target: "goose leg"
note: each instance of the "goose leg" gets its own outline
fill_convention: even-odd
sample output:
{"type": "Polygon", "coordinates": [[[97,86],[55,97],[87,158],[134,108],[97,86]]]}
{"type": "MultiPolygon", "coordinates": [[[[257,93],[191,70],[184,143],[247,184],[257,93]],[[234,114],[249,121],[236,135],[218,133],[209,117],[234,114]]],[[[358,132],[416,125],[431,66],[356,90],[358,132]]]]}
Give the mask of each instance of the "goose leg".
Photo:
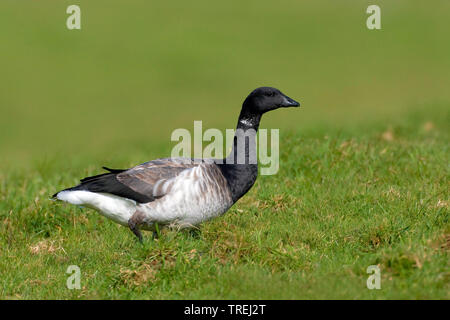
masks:
{"type": "Polygon", "coordinates": [[[138,227],[142,222],[143,214],[138,211],[136,211],[128,221],[128,225],[130,229],[136,236],[139,240],[141,243],[143,240],[143,238],[140,230],[138,227]]]}
{"type": "Polygon", "coordinates": [[[141,243],[143,240],[142,234],[141,232],[137,226],[137,224],[131,219],[129,219],[128,224],[128,225],[130,229],[136,236],[139,240],[141,243]]]}

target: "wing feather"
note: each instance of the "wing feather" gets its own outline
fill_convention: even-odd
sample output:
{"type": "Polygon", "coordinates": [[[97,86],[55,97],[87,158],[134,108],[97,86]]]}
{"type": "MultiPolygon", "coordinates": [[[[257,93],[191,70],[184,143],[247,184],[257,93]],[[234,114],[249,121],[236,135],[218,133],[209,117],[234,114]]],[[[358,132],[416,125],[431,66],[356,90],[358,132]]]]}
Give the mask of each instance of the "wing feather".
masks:
{"type": "Polygon", "coordinates": [[[120,173],[116,177],[118,181],[134,191],[154,200],[163,197],[170,188],[163,188],[164,183],[177,176],[183,171],[197,166],[201,163],[193,159],[173,158],[165,158],[147,162],[120,173]]]}

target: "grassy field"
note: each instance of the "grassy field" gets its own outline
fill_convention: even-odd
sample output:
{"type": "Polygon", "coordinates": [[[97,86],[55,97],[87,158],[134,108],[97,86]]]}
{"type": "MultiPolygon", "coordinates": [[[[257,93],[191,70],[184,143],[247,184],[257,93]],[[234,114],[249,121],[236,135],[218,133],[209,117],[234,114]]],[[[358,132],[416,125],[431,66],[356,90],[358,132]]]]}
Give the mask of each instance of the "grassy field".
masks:
{"type": "Polygon", "coordinates": [[[82,9],[82,30],[67,31],[65,9],[73,1],[3,1],[0,5],[0,220],[0,299],[301,299],[449,299],[450,285],[449,162],[450,118],[450,43],[444,40],[450,28],[449,1],[435,1],[432,7],[421,1],[377,1],[382,10],[382,30],[370,31],[365,26],[367,1],[314,1],[307,4],[289,0],[236,2],[178,1],[165,4],[145,1],[75,1],[82,9]],[[151,159],[169,156],[174,143],[170,141],[170,133],[177,128],[193,129],[193,120],[203,120],[203,128],[234,128],[242,100],[253,88],[263,85],[273,85],[303,104],[301,109],[276,111],[263,117],[262,128],[280,128],[280,170],[275,176],[260,176],[252,190],[223,216],[187,233],[164,229],[160,238],[154,241],[148,232],[140,245],[130,231],[100,216],[96,212],[49,201],[50,195],[88,175],[101,172],[100,166],[129,167],[151,159]],[[81,267],[81,290],[69,290],[66,286],[68,265],[81,267]],[[381,290],[368,290],[366,268],[377,264],[381,271],[381,290]]]}

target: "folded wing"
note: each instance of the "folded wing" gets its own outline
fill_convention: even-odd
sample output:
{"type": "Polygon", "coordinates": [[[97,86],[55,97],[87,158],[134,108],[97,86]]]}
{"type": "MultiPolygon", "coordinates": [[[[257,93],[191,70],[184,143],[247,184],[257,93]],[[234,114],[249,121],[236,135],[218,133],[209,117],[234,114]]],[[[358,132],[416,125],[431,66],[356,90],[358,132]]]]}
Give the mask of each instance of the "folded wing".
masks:
{"type": "Polygon", "coordinates": [[[183,171],[193,168],[199,164],[191,159],[173,158],[166,158],[150,161],[120,173],[116,175],[117,180],[124,185],[132,190],[149,198],[149,202],[162,197],[170,191],[171,185],[171,181],[183,171]]]}
{"type": "MultiPolygon", "coordinates": [[[[119,169],[111,169],[103,167],[110,172],[89,177],[82,179],[80,184],[74,187],[62,191],[71,191],[82,190],[100,193],[107,193],[134,200],[139,203],[148,203],[164,196],[170,189],[170,185],[174,178],[179,175],[182,171],[190,169],[200,164],[191,159],[175,158],[167,158],[163,159],[159,159],[147,162],[127,170],[119,169]]],[[[58,196],[55,193],[54,197],[58,196]]]]}

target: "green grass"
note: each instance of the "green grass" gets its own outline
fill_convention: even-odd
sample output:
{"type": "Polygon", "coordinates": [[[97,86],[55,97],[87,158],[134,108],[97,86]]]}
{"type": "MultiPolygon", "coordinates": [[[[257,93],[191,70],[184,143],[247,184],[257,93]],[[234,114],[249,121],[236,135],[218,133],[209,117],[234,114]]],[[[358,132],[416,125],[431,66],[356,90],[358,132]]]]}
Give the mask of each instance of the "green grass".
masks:
{"type": "Polygon", "coordinates": [[[436,1],[433,6],[420,1],[376,1],[382,8],[382,31],[370,31],[365,28],[365,9],[372,1],[276,1],[216,2],[204,1],[160,3],[145,1],[77,1],[82,9],[82,31],[65,30],[65,9],[73,1],[3,1],[0,5],[0,116],[0,299],[92,299],[96,298],[195,299],[299,299],[333,298],[356,299],[449,299],[449,226],[450,58],[448,1],[436,1]],[[303,109],[274,111],[263,118],[262,128],[280,128],[280,170],[275,176],[260,176],[252,190],[227,213],[191,232],[162,231],[161,239],[153,240],[148,232],[142,245],[129,230],[105,219],[96,212],[49,201],[54,192],[77,183],[79,178],[100,172],[100,166],[129,167],[154,158],[170,156],[170,133],[177,127],[192,129],[194,120],[203,120],[203,128],[232,128],[236,122],[241,101],[250,90],[261,85],[275,86],[302,103],[303,109]],[[377,264],[381,270],[381,290],[366,289],[366,268],[377,264]],[[68,265],[80,266],[82,290],[69,290],[66,286],[68,265]]]}
{"type": "Polygon", "coordinates": [[[390,128],[377,124],[368,127],[324,132],[286,132],[282,134],[280,170],[276,176],[261,176],[252,190],[225,215],[213,221],[203,224],[199,230],[189,232],[163,231],[160,239],[153,240],[148,232],[143,244],[138,243],[130,231],[107,220],[92,211],[50,202],[47,197],[58,188],[73,184],[80,175],[98,172],[92,168],[86,171],[81,161],[70,167],[61,159],[36,164],[33,168],[20,172],[2,174],[1,197],[1,293],[3,298],[214,298],[290,299],[301,298],[449,298],[448,252],[450,239],[448,185],[448,112],[432,115],[412,115],[390,128]],[[79,265],[82,272],[82,290],[68,290],[65,286],[67,276],[64,271],[71,264],[79,265]],[[381,290],[368,291],[366,267],[377,264],[381,269],[381,290]]]}

